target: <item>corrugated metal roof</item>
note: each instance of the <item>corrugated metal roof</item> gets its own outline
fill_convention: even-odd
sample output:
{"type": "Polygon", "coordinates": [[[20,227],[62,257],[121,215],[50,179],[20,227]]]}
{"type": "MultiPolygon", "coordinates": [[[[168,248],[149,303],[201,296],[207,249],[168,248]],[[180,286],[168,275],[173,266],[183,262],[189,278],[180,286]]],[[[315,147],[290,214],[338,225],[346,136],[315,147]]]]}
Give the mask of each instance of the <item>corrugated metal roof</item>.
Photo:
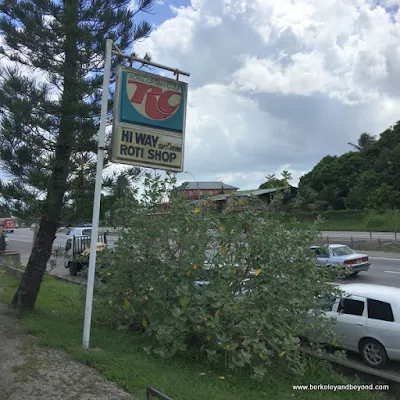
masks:
{"type": "Polygon", "coordinates": [[[200,182],[188,182],[187,181],[186,186],[182,185],[178,187],[177,188],[178,191],[187,190],[217,190],[219,189],[236,190],[239,188],[229,185],[225,184],[222,182],[211,181],[209,182],[204,182],[198,181],[200,182]]]}
{"type": "Polygon", "coordinates": [[[209,200],[216,201],[226,200],[229,197],[237,196],[238,197],[252,197],[275,192],[280,190],[283,188],[270,188],[266,189],[255,189],[249,190],[237,191],[231,194],[223,194],[215,196],[210,197],[209,200]]]}
{"type": "Polygon", "coordinates": [[[272,193],[282,189],[283,188],[269,188],[267,189],[256,189],[251,191],[252,196],[259,196],[265,194],[272,193]]]}

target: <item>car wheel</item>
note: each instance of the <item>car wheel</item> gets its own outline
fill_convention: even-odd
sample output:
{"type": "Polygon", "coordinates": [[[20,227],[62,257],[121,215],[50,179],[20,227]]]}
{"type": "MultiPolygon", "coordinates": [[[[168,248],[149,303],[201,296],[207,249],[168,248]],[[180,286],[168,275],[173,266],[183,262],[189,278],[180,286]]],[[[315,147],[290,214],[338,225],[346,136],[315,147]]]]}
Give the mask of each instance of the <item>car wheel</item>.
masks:
{"type": "Polygon", "coordinates": [[[76,276],[77,274],[77,268],[75,263],[71,262],[69,262],[68,265],[69,271],[71,276],[76,276]]]}
{"type": "Polygon", "coordinates": [[[349,275],[350,277],[354,277],[358,275],[359,273],[359,271],[355,272],[354,272],[349,275]]]}
{"type": "Polygon", "coordinates": [[[384,347],[377,341],[373,339],[365,339],[360,342],[360,350],[361,356],[364,362],[369,366],[373,368],[382,368],[386,365],[388,358],[384,347]]]}

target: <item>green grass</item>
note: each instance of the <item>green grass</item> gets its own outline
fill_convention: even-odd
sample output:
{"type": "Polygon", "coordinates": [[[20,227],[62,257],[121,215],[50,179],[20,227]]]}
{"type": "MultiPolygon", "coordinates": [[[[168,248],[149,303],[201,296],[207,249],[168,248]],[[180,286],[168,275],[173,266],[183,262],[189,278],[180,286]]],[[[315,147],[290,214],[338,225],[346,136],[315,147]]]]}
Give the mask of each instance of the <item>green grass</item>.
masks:
{"type": "Polygon", "coordinates": [[[310,224],[316,220],[319,215],[324,219],[319,226],[320,231],[355,231],[400,232],[400,214],[397,210],[382,211],[348,210],[337,211],[316,212],[299,212],[291,214],[291,215],[296,217],[304,225],[310,224]]]}
{"type": "MultiPolygon", "coordinates": [[[[37,336],[41,344],[64,350],[75,359],[97,369],[107,378],[116,382],[119,386],[143,400],[146,386],[153,386],[175,400],[218,400],[267,399],[271,400],[300,399],[328,400],[333,399],[356,399],[365,400],[382,399],[382,395],[377,393],[346,391],[335,392],[331,391],[293,391],[292,385],[300,384],[336,384],[359,383],[348,379],[334,372],[333,368],[326,362],[318,360],[311,360],[306,377],[289,379],[280,375],[278,371],[273,370],[263,382],[253,381],[246,376],[225,377],[224,381],[219,378],[221,373],[208,369],[204,364],[179,357],[166,361],[154,356],[146,354],[142,349],[144,344],[143,340],[131,334],[110,329],[103,326],[93,325],[91,335],[91,349],[87,351],[81,350],[84,305],[80,299],[81,287],[46,276],[43,283],[34,312],[25,315],[23,322],[27,331],[37,336]]],[[[19,281],[1,272],[0,281],[4,290],[0,292],[0,303],[10,303],[19,281]]]]}
{"type": "Polygon", "coordinates": [[[25,270],[25,266],[21,264],[16,264],[18,265],[4,265],[3,268],[5,268],[9,267],[23,271],[25,270]]]}

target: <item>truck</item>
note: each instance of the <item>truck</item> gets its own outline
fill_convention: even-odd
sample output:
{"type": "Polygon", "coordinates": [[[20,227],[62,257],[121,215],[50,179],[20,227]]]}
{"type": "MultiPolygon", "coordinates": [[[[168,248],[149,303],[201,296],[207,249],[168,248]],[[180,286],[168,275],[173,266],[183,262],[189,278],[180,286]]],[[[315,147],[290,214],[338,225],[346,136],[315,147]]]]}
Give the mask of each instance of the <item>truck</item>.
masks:
{"type": "Polygon", "coordinates": [[[4,230],[4,232],[8,233],[12,233],[17,227],[17,218],[13,218],[9,217],[11,218],[0,218],[0,226],[3,226],[4,230]]]}
{"type": "MultiPolygon", "coordinates": [[[[89,265],[89,261],[91,238],[91,229],[83,228],[71,228],[67,234],[67,238],[65,248],[65,255],[64,264],[65,268],[68,268],[71,276],[76,276],[81,270],[89,265]]],[[[107,237],[106,233],[98,234],[98,238],[96,248],[96,252],[101,251],[107,248],[107,237]]]]}

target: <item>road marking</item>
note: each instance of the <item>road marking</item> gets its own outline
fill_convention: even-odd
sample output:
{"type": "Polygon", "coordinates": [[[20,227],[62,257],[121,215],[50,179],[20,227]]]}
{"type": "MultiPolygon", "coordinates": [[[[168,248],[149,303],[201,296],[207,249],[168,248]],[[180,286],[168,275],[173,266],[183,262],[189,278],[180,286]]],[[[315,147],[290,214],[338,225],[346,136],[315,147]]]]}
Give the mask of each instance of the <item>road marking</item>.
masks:
{"type": "Polygon", "coordinates": [[[381,260],[390,261],[400,261],[400,259],[398,258],[392,258],[376,257],[369,257],[369,259],[381,260]]]}
{"type": "Polygon", "coordinates": [[[398,271],[384,271],[385,273],[400,274],[400,272],[398,271]]]}

